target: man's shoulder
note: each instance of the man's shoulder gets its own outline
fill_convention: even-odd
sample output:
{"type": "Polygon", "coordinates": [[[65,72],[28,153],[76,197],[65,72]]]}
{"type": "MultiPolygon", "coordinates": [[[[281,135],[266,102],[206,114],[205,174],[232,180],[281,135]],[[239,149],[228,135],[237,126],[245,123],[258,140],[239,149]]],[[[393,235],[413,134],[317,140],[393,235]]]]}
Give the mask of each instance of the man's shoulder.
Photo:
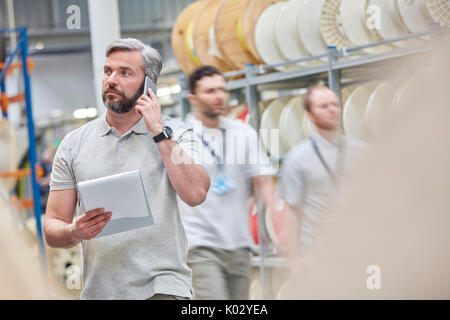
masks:
{"type": "Polygon", "coordinates": [[[307,138],[300,141],[292,147],[290,151],[288,152],[287,157],[302,157],[310,154],[310,152],[312,148],[311,142],[309,138],[307,138]]]}
{"type": "Polygon", "coordinates": [[[283,161],[285,165],[286,164],[304,165],[307,161],[306,161],[311,155],[313,150],[312,147],[311,143],[309,139],[304,139],[293,146],[285,156],[283,161]]]}

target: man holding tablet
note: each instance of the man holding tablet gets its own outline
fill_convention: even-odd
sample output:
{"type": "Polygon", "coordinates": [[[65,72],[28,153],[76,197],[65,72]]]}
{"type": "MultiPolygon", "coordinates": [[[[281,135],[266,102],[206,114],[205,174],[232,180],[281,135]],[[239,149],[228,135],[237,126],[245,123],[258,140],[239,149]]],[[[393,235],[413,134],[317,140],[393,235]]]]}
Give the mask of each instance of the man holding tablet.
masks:
{"type": "MultiPolygon", "coordinates": [[[[148,96],[142,94],[144,89],[144,79],[146,74],[155,84],[162,67],[162,59],[156,50],[136,39],[126,38],[111,43],[106,50],[106,60],[102,85],[104,102],[107,110],[104,115],[69,133],[62,141],[55,156],[50,186],[50,193],[44,225],[44,231],[48,244],[53,247],[70,248],[81,242],[83,253],[83,282],[82,299],[165,299],[188,298],[192,297],[191,272],[186,264],[187,249],[186,238],[179,214],[176,198],[177,194],[188,206],[197,206],[205,200],[210,182],[207,172],[199,165],[198,146],[194,139],[193,132],[170,118],[161,115],[161,108],[154,93],[148,90],[148,96]],[[89,211],[73,219],[74,212],[80,202],[75,186],[79,182],[108,176],[132,170],[140,170],[154,220],[153,225],[96,238],[114,214],[101,208],[89,211]]],[[[128,205],[133,211],[133,203],[128,205]]]]}

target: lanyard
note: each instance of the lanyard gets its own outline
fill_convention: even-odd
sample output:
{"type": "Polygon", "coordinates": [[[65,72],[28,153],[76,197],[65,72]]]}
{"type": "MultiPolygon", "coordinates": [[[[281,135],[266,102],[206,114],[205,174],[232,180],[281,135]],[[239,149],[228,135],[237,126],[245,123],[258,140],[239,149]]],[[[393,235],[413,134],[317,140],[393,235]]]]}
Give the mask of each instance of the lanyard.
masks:
{"type": "MultiPolygon", "coordinates": [[[[336,174],[332,172],[332,171],[323,157],[321,153],[315,140],[311,137],[310,139],[313,147],[322,164],[328,173],[335,187],[338,188],[338,180],[336,174]]],[[[343,162],[344,154],[344,143],[342,138],[341,140],[341,145],[339,148],[337,160],[336,171],[336,173],[340,171],[344,161],[343,162]]]]}
{"type": "Polygon", "coordinates": [[[224,161],[226,158],[226,134],[224,134],[225,129],[221,128],[220,129],[223,138],[222,142],[223,150],[223,155],[222,159],[218,157],[215,151],[208,142],[203,139],[203,135],[199,136],[204,146],[209,150],[211,154],[216,160],[216,165],[217,167],[221,172],[224,168],[224,161]]]}

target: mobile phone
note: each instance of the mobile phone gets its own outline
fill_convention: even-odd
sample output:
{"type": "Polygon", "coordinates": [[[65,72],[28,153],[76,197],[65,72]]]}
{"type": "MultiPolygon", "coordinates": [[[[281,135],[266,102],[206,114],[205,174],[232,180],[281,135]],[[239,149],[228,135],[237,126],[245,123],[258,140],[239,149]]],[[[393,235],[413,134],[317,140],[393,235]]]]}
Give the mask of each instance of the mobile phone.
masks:
{"type": "Polygon", "coordinates": [[[157,93],[157,88],[155,84],[153,82],[149,77],[150,76],[145,76],[144,89],[143,95],[144,94],[148,96],[149,96],[148,91],[149,88],[151,88],[156,97],[157,93]]]}

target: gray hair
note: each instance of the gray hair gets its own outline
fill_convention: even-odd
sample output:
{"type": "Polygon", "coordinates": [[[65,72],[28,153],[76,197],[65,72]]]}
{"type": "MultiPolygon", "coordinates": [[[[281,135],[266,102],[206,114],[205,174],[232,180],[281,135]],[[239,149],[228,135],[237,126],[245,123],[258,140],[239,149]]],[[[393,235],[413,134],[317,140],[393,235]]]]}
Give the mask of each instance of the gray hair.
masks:
{"type": "Polygon", "coordinates": [[[151,80],[152,80],[156,83],[160,74],[162,67],[162,59],[158,51],[149,45],[144,44],[143,42],[137,39],[133,38],[124,38],[112,42],[106,49],[106,57],[108,57],[112,52],[117,51],[140,51],[144,60],[145,64],[144,69],[144,74],[149,76],[151,80]]]}

